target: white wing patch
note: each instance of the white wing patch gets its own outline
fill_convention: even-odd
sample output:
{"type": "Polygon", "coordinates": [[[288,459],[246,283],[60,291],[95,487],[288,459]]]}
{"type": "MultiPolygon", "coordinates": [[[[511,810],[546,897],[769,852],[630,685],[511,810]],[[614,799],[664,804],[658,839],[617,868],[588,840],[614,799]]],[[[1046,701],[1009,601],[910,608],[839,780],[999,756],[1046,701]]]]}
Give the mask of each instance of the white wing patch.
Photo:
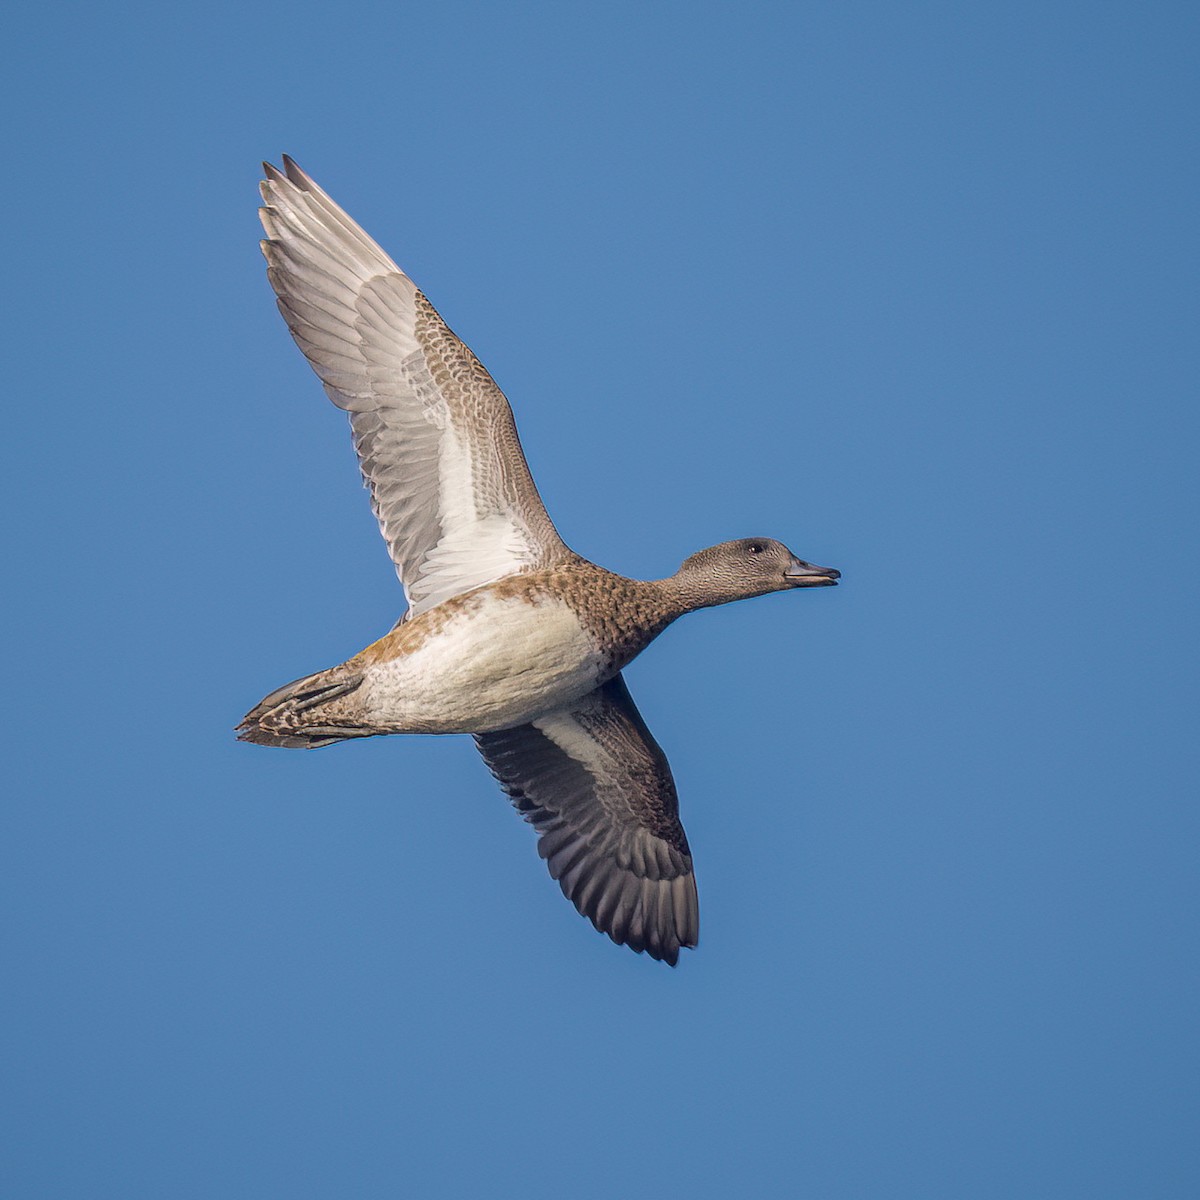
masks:
{"type": "Polygon", "coordinates": [[[480,515],[474,466],[469,449],[458,436],[451,422],[442,420],[439,443],[439,517],[444,534],[423,559],[417,579],[405,590],[414,616],[455,595],[528,568],[536,555],[521,521],[509,509],[480,515]]]}
{"type": "Polygon", "coordinates": [[[582,727],[573,713],[552,712],[530,723],[560,748],[565,754],[583,767],[598,781],[607,779],[612,774],[610,761],[606,749],[582,727]]]}
{"type": "Polygon", "coordinates": [[[530,553],[521,531],[510,515],[494,514],[474,521],[471,525],[460,525],[438,542],[422,563],[419,577],[408,594],[414,616],[454,596],[525,569],[530,561],[530,553]]]}

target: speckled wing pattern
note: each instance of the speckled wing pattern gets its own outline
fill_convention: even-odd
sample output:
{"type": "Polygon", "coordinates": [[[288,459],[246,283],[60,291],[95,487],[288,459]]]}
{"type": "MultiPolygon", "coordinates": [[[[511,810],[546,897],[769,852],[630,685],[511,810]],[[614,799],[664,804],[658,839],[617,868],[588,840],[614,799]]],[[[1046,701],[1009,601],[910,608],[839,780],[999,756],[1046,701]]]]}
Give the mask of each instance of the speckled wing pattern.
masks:
{"type": "Polygon", "coordinates": [[[677,794],[667,760],[642,720],[620,674],[572,706],[549,713],[522,727],[475,736],[487,765],[524,817],[540,834],[538,849],[563,891],[581,913],[616,942],[675,966],[680,947],[695,947],[698,937],[698,898],[687,839],[679,820],[677,794]]]}
{"type": "Polygon", "coordinates": [[[286,324],[334,403],[348,413],[363,476],[413,616],[455,595],[505,576],[567,560],[570,555],[547,515],[526,464],[508,402],[481,363],[449,329],[426,298],[381,248],[286,155],[283,172],[266,163],[261,220],[268,237],[263,243],[270,281],[286,324]]]}

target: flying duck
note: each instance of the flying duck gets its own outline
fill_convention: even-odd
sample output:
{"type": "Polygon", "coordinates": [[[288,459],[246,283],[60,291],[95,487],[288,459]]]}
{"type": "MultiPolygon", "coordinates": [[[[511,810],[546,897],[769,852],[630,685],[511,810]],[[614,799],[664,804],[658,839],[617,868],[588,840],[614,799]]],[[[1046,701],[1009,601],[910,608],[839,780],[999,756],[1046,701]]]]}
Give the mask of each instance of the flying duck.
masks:
{"type": "Polygon", "coordinates": [[[409,607],[392,631],[343,663],[291,683],[267,695],[237,727],[240,740],[270,746],[314,749],[347,739],[394,733],[470,733],[495,778],[539,836],[538,849],[568,900],[612,941],[675,966],[680,948],[698,944],[698,903],[691,856],[667,759],[643,721],[619,672],[676,618],[696,609],[786,589],[835,585],[840,572],[802,561],[777,540],[752,536],[694,553],[670,578],[642,582],[609,572],[576,554],[561,540],[544,507],[524,457],[508,401],[486,370],[401,269],[296,163],[284,155],[282,171],[267,163],[261,188],[267,274],[287,326],[335,405],[347,412],[363,477],[409,607]]]}

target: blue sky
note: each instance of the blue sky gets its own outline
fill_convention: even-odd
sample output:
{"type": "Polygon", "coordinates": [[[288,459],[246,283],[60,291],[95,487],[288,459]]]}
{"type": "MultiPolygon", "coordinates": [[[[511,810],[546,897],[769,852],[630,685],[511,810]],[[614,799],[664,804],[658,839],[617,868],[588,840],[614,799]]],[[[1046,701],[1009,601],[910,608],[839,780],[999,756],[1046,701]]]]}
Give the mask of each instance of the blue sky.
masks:
{"type": "Polygon", "coordinates": [[[7,787],[0,882],[7,983],[0,993],[6,1198],[654,1197],[1189,1197],[1197,1194],[1196,742],[1197,14],[1186,4],[400,4],[18,5],[3,38],[6,336],[7,787]],[[256,245],[258,161],[292,153],[410,272],[510,395],[534,473],[564,538],[584,555],[628,575],[665,575],[700,545],[766,534],[845,574],[842,588],[784,594],[688,617],[631,667],[628,682],[674,767],[701,885],[702,943],[674,971],[611,946],[572,912],[466,739],[381,739],[303,755],[235,744],[230,728],[267,690],[349,655],[390,627],[403,601],[359,485],[348,436],[276,315],[256,245]]]}

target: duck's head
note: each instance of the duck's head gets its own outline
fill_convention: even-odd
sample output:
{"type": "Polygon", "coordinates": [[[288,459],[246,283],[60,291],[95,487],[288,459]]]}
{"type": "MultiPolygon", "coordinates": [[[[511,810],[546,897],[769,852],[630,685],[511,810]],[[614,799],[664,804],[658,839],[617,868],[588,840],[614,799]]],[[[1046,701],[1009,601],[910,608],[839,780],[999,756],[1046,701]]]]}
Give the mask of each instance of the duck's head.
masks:
{"type": "Polygon", "coordinates": [[[816,566],[800,559],[779,541],[767,538],[745,538],[718,544],[694,554],[684,561],[673,579],[693,607],[708,606],[793,588],[835,586],[841,573],[836,569],[816,566]]]}

